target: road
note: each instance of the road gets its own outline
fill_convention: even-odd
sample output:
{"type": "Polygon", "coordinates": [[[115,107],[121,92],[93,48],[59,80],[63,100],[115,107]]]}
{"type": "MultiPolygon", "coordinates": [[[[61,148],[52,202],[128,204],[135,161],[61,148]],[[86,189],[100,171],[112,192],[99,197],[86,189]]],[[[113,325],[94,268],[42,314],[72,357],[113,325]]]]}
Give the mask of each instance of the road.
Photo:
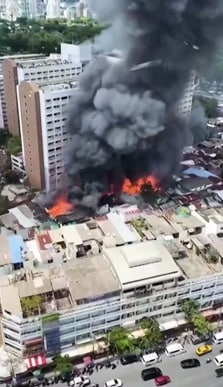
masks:
{"type": "MultiPolygon", "coordinates": [[[[223,383],[223,378],[216,378],[214,370],[217,368],[214,362],[206,365],[206,359],[209,357],[213,359],[215,355],[219,354],[219,350],[223,347],[222,345],[215,345],[212,353],[199,358],[201,363],[201,367],[183,370],[180,366],[180,361],[187,358],[196,357],[195,352],[196,346],[190,345],[186,345],[187,353],[170,358],[163,354],[161,363],[154,365],[159,367],[162,370],[163,374],[169,375],[171,379],[170,387],[212,387],[222,387],[223,383]]],[[[142,363],[137,363],[125,366],[120,365],[114,370],[104,368],[96,372],[90,377],[92,383],[99,383],[100,387],[102,387],[106,381],[115,378],[120,378],[123,382],[123,387],[135,387],[144,386],[146,387],[155,386],[154,380],[144,382],[141,378],[141,371],[144,367],[142,363]]]]}

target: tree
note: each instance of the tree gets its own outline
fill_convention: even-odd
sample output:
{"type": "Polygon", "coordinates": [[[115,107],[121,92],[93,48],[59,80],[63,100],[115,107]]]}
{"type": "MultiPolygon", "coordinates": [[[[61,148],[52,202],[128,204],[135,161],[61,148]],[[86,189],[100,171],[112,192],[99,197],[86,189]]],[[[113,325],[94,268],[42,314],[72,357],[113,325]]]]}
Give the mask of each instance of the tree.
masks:
{"type": "Polygon", "coordinates": [[[21,299],[21,304],[24,311],[27,314],[35,312],[37,309],[38,311],[40,310],[41,296],[35,295],[36,296],[28,297],[21,299]]]}
{"type": "Polygon", "coordinates": [[[209,99],[203,98],[199,98],[200,101],[204,108],[205,112],[207,118],[213,118],[217,117],[217,112],[218,102],[217,100],[213,98],[209,99]]]}
{"type": "Polygon", "coordinates": [[[18,184],[19,182],[19,177],[16,171],[10,169],[6,170],[3,174],[3,176],[8,184],[18,184]]]}
{"type": "Polygon", "coordinates": [[[198,314],[199,309],[199,305],[197,301],[193,300],[188,300],[184,302],[182,306],[182,309],[185,314],[186,319],[190,322],[192,322],[192,320],[193,316],[198,314]]]}
{"type": "Polygon", "coordinates": [[[7,143],[10,137],[10,133],[6,130],[2,129],[0,131],[0,146],[3,147],[7,146],[7,143]]]}
{"type": "Polygon", "coordinates": [[[55,368],[55,370],[62,376],[63,376],[71,372],[72,370],[72,364],[69,356],[68,355],[62,356],[59,355],[54,358],[55,368]]]}
{"type": "Polygon", "coordinates": [[[16,155],[21,152],[22,148],[21,144],[21,140],[20,136],[12,136],[14,137],[10,137],[7,144],[7,148],[10,154],[16,155]]]}
{"type": "Polygon", "coordinates": [[[144,332],[144,336],[141,338],[140,342],[140,346],[144,349],[154,349],[161,343],[162,339],[162,333],[160,330],[159,323],[153,318],[148,319],[142,322],[141,327],[142,328],[144,332]]]}
{"type": "Polygon", "coordinates": [[[122,327],[117,327],[110,331],[108,335],[108,342],[110,349],[112,352],[120,354],[129,353],[133,352],[135,347],[133,341],[130,334],[128,330],[122,327]]]}
{"type": "Polygon", "coordinates": [[[205,317],[200,314],[195,314],[192,319],[192,322],[194,330],[195,333],[201,336],[207,336],[211,331],[212,330],[210,325],[206,319],[205,318],[205,317]]]}
{"type": "Polygon", "coordinates": [[[0,215],[1,215],[7,212],[10,207],[10,203],[7,196],[0,196],[0,215]]]}

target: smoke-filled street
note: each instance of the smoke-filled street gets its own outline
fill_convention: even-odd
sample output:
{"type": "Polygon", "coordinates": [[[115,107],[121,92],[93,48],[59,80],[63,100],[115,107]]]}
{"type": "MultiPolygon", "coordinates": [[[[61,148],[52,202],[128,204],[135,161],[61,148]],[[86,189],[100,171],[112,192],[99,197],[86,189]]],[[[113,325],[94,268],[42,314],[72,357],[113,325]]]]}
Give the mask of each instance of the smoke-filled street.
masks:
{"type": "Polygon", "coordinates": [[[199,74],[210,65],[223,33],[223,2],[219,0],[95,0],[91,1],[94,12],[99,21],[105,23],[108,28],[103,31],[99,39],[106,47],[106,39],[110,36],[110,47],[122,49],[122,58],[110,58],[103,55],[99,56],[85,68],[84,72],[80,78],[79,87],[71,103],[68,122],[68,131],[72,138],[66,153],[66,172],[68,176],[68,198],[75,205],[92,208],[96,207],[101,196],[107,193],[121,193],[127,178],[133,185],[139,178],[152,176],[161,185],[168,185],[174,173],[178,173],[183,147],[193,141],[187,122],[178,112],[178,103],[187,85],[192,72],[199,74]]]}

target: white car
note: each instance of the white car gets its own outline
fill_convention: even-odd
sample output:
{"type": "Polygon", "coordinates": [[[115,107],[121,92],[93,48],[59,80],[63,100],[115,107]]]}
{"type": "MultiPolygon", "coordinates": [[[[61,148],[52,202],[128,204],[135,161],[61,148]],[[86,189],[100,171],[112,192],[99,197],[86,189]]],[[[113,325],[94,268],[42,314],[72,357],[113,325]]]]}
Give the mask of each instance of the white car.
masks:
{"type": "Polygon", "coordinates": [[[74,379],[70,381],[69,386],[72,387],[84,387],[90,385],[90,383],[91,383],[89,378],[82,376],[78,376],[80,377],[75,377],[74,379]]]}
{"type": "Polygon", "coordinates": [[[120,379],[114,379],[107,381],[104,385],[104,387],[122,387],[123,383],[122,382],[120,379]]]}

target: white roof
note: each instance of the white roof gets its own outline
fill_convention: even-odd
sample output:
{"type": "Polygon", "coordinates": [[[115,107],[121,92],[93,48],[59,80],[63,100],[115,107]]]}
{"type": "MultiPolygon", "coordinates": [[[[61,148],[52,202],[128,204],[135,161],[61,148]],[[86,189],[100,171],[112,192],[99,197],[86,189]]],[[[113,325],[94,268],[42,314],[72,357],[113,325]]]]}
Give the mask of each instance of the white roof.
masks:
{"type": "Polygon", "coordinates": [[[223,360],[223,354],[218,354],[220,355],[215,356],[215,358],[218,362],[222,362],[223,360]]]}
{"type": "Polygon", "coordinates": [[[146,362],[147,362],[158,359],[159,358],[156,352],[152,352],[154,353],[147,354],[142,356],[143,361],[146,362]]]}
{"type": "Polygon", "coordinates": [[[119,215],[114,213],[109,213],[107,216],[110,221],[118,232],[118,233],[121,237],[123,239],[124,243],[134,242],[138,241],[138,239],[125,223],[119,215]]]}
{"type": "Polygon", "coordinates": [[[114,380],[114,379],[110,380],[106,382],[107,387],[111,387],[116,385],[115,381],[114,380]]]}
{"type": "Polygon", "coordinates": [[[222,339],[223,339],[223,331],[215,333],[214,332],[214,336],[217,340],[222,339]]]}
{"type": "Polygon", "coordinates": [[[183,345],[179,343],[175,343],[168,345],[166,348],[167,351],[171,353],[172,352],[179,351],[184,349],[183,345]]]}
{"type": "Polygon", "coordinates": [[[165,280],[176,278],[180,276],[181,272],[178,266],[177,266],[168,250],[158,241],[146,241],[119,247],[105,248],[103,250],[105,257],[115,272],[121,284],[123,290],[130,289],[165,280]]]}

